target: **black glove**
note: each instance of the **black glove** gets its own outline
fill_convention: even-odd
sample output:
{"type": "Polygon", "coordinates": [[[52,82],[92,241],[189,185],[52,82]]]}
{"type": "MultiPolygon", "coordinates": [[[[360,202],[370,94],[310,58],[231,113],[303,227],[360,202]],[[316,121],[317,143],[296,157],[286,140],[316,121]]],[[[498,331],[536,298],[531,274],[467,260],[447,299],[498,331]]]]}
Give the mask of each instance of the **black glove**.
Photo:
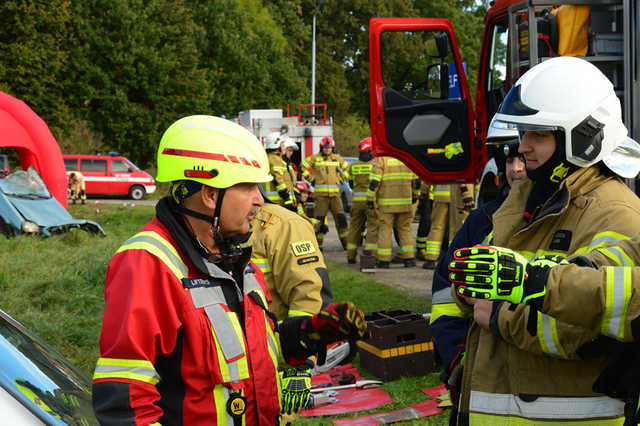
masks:
{"type": "Polygon", "coordinates": [[[368,200],[366,202],[367,208],[373,210],[375,208],[374,203],[374,201],[368,200]]]}
{"type": "Polygon", "coordinates": [[[281,199],[286,202],[286,201],[290,200],[290,195],[288,190],[287,189],[283,189],[283,190],[278,191],[278,193],[281,199]]]}

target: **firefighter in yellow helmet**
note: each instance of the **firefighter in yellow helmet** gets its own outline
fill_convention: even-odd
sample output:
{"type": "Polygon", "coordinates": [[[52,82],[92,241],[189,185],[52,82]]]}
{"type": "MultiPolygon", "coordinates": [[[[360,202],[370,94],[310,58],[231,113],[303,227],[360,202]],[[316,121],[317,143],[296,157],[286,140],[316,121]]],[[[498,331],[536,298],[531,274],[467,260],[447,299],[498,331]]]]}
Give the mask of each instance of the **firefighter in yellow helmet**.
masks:
{"type": "Polygon", "coordinates": [[[264,201],[257,184],[271,181],[267,156],[259,141],[243,127],[218,117],[190,116],[176,121],[164,133],[158,148],[158,182],[171,182],[171,193],[157,203],[155,217],[119,248],[108,266],[105,283],[106,304],[100,340],[100,356],[95,369],[92,394],[96,416],[102,424],[116,424],[127,418],[130,424],[197,425],[216,424],[276,425],[282,409],[287,412],[298,411],[309,399],[309,377],[295,373],[280,375],[277,370],[279,356],[294,366],[316,352],[321,360],[329,342],[345,339],[355,340],[367,336],[365,318],[351,303],[331,304],[313,316],[290,317],[278,324],[269,307],[271,296],[258,267],[250,261],[251,247],[240,247],[250,236],[251,222],[264,201]]]}
{"type": "Polygon", "coordinates": [[[377,249],[377,214],[375,209],[367,209],[366,196],[369,185],[369,179],[373,162],[371,136],[360,141],[359,146],[359,159],[351,165],[351,173],[350,182],[353,192],[353,201],[350,213],[350,218],[349,231],[347,239],[347,258],[349,264],[356,264],[357,250],[366,226],[367,233],[366,235],[365,250],[373,250],[377,249]]]}
{"type": "Polygon", "coordinates": [[[296,181],[295,174],[291,175],[290,162],[286,162],[283,156],[283,148],[289,137],[278,132],[272,132],[265,137],[265,148],[268,154],[270,172],[273,177],[273,181],[265,183],[266,194],[270,200],[276,202],[292,211],[296,211],[296,200],[294,194],[294,186],[296,181]]]}
{"type": "MultiPolygon", "coordinates": [[[[301,163],[302,169],[302,176],[313,184],[315,188],[315,206],[314,215],[320,222],[324,224],[326,214],[330,209],[336,223],[336,227],[342,246],[346,251],[347,220],[340,196],[340,186],[344,180],[349,178],[349,164],[339,155],[333,152],[335,148],[335,143],[332,137],[327,136],[322,139],[320,146],[321,152],[308,157],[301,163]]],[[[322,246],[323,234],[318,232],[317,238],[319,245],[322,246]]]]}
{"type": "Polygon", "coordinates": [[[367,203],[369,208],[373,208],[376,203],[378,207],[378,229],[377,268],[388,268],[392,257],[392,239],[393,227],[397,228],[399,241],[398,256],[403,262],[405,267],[415,267],[415,259],[414,255],[415,247],[411,232],[411,226],[415,210],[413,206],[418,197],[419,189],[416,185],[420,182],[415,174],[400,160],[390,157],[376,157],[373,164],[367,196],[367,203]]]}

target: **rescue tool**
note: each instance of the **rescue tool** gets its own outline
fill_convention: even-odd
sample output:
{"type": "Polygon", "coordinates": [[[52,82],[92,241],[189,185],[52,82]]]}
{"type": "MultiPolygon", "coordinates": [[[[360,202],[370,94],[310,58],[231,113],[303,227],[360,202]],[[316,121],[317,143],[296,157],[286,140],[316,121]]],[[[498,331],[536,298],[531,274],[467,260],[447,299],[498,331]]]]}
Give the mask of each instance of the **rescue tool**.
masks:
{"type": "Polygon", "coordinates": [[[358,380],[357,382],[352,384],[327,387],[312,388],[310,393],[318,393],[332,390],[351,389],[349,388],[362,389],[367,389],[380,387],[384,383],[376,380],[358,380]]]}

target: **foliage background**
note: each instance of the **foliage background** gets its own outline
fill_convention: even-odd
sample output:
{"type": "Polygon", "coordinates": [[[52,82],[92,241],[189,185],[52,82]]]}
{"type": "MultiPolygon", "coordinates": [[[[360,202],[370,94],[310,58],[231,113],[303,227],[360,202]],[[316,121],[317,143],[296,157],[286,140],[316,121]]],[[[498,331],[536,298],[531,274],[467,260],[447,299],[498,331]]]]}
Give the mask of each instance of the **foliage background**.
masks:
{"type": "Polygon", "coordinates": [[[485,9],[473,0],[81,0],[4,0],[0,5],[4,23],[0,30],[0,89],[24,101],[46,121],[65,153],[86,153],[119,151],[144,168],[153,163],[154,153],[163,130],[180,116],[201,113],[235,117],[239,111],[248,109],[296,107],[310,101],[312,20],[315,11],[317,17],[316,102],[325,103],[334,119],[338,149],[345,155],[354,155],[357,142],[368,135],[369,98],[368,89],[368,22],[373,17],[444,17],[452,20],[463,60],[467,62],[470,87],[474,87],[485,9]]]}

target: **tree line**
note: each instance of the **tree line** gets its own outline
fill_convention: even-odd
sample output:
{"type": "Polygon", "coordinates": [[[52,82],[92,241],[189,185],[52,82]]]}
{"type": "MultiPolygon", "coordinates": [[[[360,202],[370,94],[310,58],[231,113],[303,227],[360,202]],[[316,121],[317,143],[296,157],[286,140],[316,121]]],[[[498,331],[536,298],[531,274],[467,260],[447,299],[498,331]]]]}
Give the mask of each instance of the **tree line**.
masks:
{"type": "Polygon", "coordinates": [[[65,153],[92,153],[96,151],[118,151],[143,167],[153,164],[157,145],[164,130],[174,120],[189,114],[225,115],[229,118],[246,109],[297,107],[310,102],[312,21],[316,13],[316,102],[327,104],[329,114],[333,116],[338,147],[347,152],[368,133],[369,98],[368,91],[368,22],[371,17],[397,16],[447,17],[453,23],[472,87],[474,87],[485,9],[470,0],[69,0],[4,0],[0,5],[4,23],[0,30],[0,89],[24,101],[46,121],[65,153]]]}

